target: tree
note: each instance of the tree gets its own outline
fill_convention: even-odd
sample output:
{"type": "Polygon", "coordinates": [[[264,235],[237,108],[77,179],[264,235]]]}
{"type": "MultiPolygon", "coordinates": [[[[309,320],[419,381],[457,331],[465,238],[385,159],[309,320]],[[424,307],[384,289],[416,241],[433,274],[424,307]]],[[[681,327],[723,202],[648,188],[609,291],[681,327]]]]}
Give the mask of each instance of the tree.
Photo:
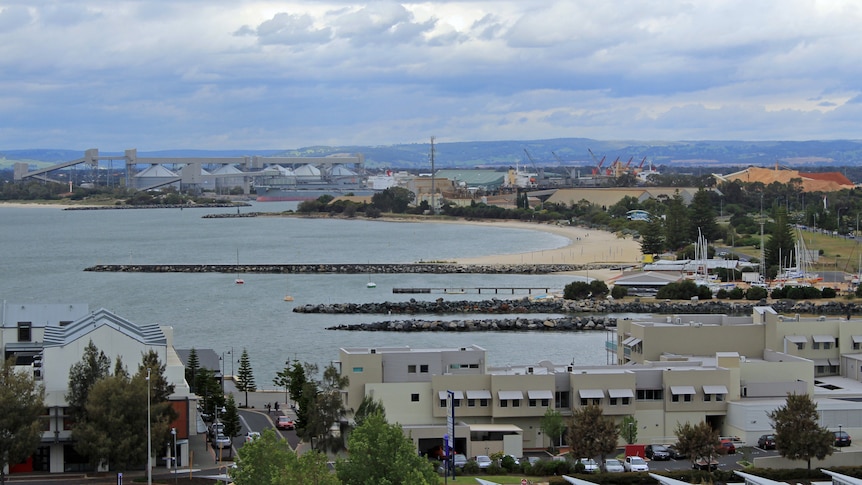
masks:
{"type": "MultiPolygon", "coordinates": [[[[158,353],[151,349],[143,355],[136,377],[146,380],[149,370],[149,393],[151,406],[151,414],[156,421],[170,423],[179,417],[178,413],[169,402],[169,398],[174,392],[175,386],[168,381],[165,374],[166,365],[161,363],[158,353]]],[[[152,443],[165,443],[171,440],[170,429],[161,429],[152,431],[152,443]]],[[[122,361],[118,355],[117,362],[122,361]]],[[[115,370],[115,375],[119,374],[115,370]]]]}
{"type": "Polygon", "coordinates": [[[341,392],[349,383],[348,376],[341,376],[336,368],[331,365],[325,369],[323,379],[319,384],[313,381],[308,382],[303,392],[303,404],[308,407],[304,429],[296,431],[300,437],[312,443],[313,448],[333,452],[343,449],[344,445],[343,440],[340,435],[336,436],[332,432],[333,426],[340,422],[346,411],[341,396],[341,392]]]}
{"type": "Polygon", "coordinates": [[[313,451],[306,451],[298,458],[286,440],[278,438],[272,429],[267,429],[262,433],[261,437],[245,444],[238,451],[239,460],[243,466],[230,470],[230,477],[236,485],[302,485],[306,484],[323,485],[340,485],[338,478],[328,470],[326,455],[313,451]]]}
{"type": "Polygon", "coordinates": [[[565,423],[560,413],[551,407],[549,407],[543,416],[540,421],[540,428],[545,435],[550,439],[549,452],[556,454],[556,446],[559,440],[565,431],[565,423]]]}
{"type": "Polygon", "coordinates": [[[65,399],[69,405],[70,413],[76,422],[85,418],[85,408],[90,390],[96,382],[110,374],[110,360],[103,352],[98,350],[94,343],[90,340],[84,351],[81,361],[73,365],[70,369],[69,375],[68,392],[65,399]]]}
{"type": "Polygon", "coordinates": [[[248,392],[252,392],[256,391],[256,386],[247,351],[246,349],[243,349],[236,379],[236,384],[237,390],[245,393],[245,407],[248,408],[248,392]]]}
{"type": "Polygon", "coordinates": [[[589,297],[591,293],[590,284],[583,281],[575,281],[564,286],[564,299],[572,300],[585,299],[589,297]]]}
{"type": "Polygon", "coordinates": [[[44,409],[44,388],[36,383],[32,373],[15,370],[15,359],[13,357],[4,361],[0,379],[0,483],[5,484],[5,467],[20,463],[37,450],[42,434],[42,427],[39,419],[44,409]]]}
{"type": "Polygon", "coordinates": [[[187,363],[185,367],[185,378],[190,387],[190,391],[194,393],[196,390],[196,376],[197,372],[200,367],[199,359],[195,348],[194,347],[190,350],[187,363]]]}
{"type": "Polygon", "coordinates": [[[329,470],[328,461],[328,457],[323,453],[312,451],[308,451],[300,455],[296,464],[295,470],[291,470],[283,471],[275,480],[274,485],[341,485],[341,482],[336,475],[329,470]]]}
{"type": "Polygon", "coordinates": [[[637,430],[638,423],[634,416],[628,415],[623,418],[619,426],[620,430],[620,434],[628,444],[632,444],[637,441],[638,429],[637,430]]]}
{"type": "Polygon", "coordinates": [[[203,398],[203,410],[208,413],[212,414],[216,407],[220,407],[224,405],[224,396],[220,381],[210,369],[202,368],[198,370],[196,377],[196,394],[203,398]]]}
{"type": "Polygon", "coordinates": [[[716,448],[720,443],[717,431],[712,429],[708,423],[702,421],[696,425],[692,425],[687,422],[683,424],[678,423],[675,433],[677,440],[677,445],[679,452],[688,456],[693,468],[699,459],[704,459],[708,466],[714,459],[716,452],[716,448]]]}
{"type": "Polygon", "coordinates": [[[674,250],[682,247],[690,241],[689,232],[690,223],[687,210],[680,195],[676,193],[667,203],[666,217],[664,224],[664,237],[667,249],[674,250]]]}
{"type": "Polygon", "coordinates": [[[590,404],[573,411],[568,433],[568,440],[573,458],[601,456],[600,463],[604,464],[605,457],[616,449],[618,438],[618,428],[613,419],[604,416],[601,406],[590,404]]]}
{"type": "Polygon", "coordinates": [[[383,212],[404,213],[411,202],[415,199],[415,195],[409,190],[402,187],[391,187],[377,193],[372,196],[372,205],[383,212]]]}
{"type": "Polygon", "coordinates": [[[383,416],[376,414],[368,417],[361,426],[357,427],[350,435],[348,445],[350,452],[350,459],[336,461],[336,472],[339,479],[346,485],[397,484],[426,485],[435,485],[439,482],[432,463],[417,454],[411,439],[404,436],[401,426],[397,424],[388,424],[383,416]]]}
{"type": "MultiPolygon", "coordinates": [[[[223,433],[226,436],[232,439],[239,435],[242,429],[236,403],[233,397],[233,394],[229,394],[226,399],[224,413],[220,415],[220,421],[224,424],[223,433]]],[[[232,458],[232,452],[233,448],[231,445],[230,450],[230,455],[232,458]]]]}
{"type": "Polygon", "coordinates": [[[280,387],[283,387],[285,391],[285,404],[287,405],[289,402],[289,388],[291,380],[291,369],[289,361],[285,362],[285,366],[282,370],[277,372],[276,376],[273,380],[273,384],[280,387]]]}
{"type": "Polygon", "coordinates": [[[642,254],[647,255],[659,254],[663,252],[665,248],[664,231],[661,219],[656,217],[652,219],[644,225],[643,229],[640,233],[641,237],[641,250],[642,254]]]}
{"type": "Polygon", "coordinates": [[[356,427],[361,426],[366,418],[374,414],[381,414],[385,419],[385,409],[381,400],[376,400],[370,395],[365,395],[362,401],[357,409],[354,413],[353,419],[356,427]]]}
{"type": "Polygon", "coordinates": [[[775,221],[769,238],[765,243],[764,247],[765,253],[765,262],[768,267],[773,266],[781,266],[781,258],[789,256],[793,252],[795,244],[795,239],[785,209],[781,207],[776,210],[775,221]]]}
{"type": "Polygon", "coordinates": [[[299,361],[294,360],[289,376],[290,380],[289,385],[289,393],[291,397],[296,404],[296,430],[298,435],[301,435],[308,421],[308,414],[310,407],[309,402],[314,396],[306,396],[305,392],[308,381],[306,367],[308,367],[308,374],[316,373],[317,369],[316,365],[310,364],[303,365],[299,361]]]}
{"type": "Polygon", "coordinates": [[[808,470],[811,471],[811,458],[815,457],[820,460],[833,453],[834,434],[826,428],[818,425],[819,417],[816,403],[812,401],[807,394],[788,394],[786,404],[768,413],[768,416],[775,431],[776,446],[781,456],[793,460],[806,460],[808,470]]]}
{"type": "Polygon", "coordinates": [[[721,237],[720,231],[717,222],[714,208],[715,204],[712,198],[711,192],[700,188],[695,194],[688,209],[688,215],[690,223],[690,232],[689,236],[690,240],[696,240],[698,235],[698,228],[700,232],[708,241],[715,241],[721,237]]]}

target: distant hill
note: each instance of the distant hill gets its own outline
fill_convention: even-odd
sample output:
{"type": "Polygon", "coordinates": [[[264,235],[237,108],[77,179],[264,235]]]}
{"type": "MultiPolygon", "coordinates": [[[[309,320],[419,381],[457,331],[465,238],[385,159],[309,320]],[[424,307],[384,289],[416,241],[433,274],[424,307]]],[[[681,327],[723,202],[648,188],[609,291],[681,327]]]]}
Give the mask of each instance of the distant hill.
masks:
{"type": "MultiPolygon", "coordinates": [[[[654,164],[699,167],[740,166],[772,166],[777,163],[783,166],[810,169],[822,166],[862,166],[862,140],[806,141],[764,141],[760,142],[738,141],[603,141],[580,138],[564,138],[543,140],[435,143],[435,167],[440,168],[503,167],[519,164],[528,168],[534,163],[539,166],[595,166],[588,148],[599,158],[606,157],[605,167],[619,157],[625,164],[631,157],[633,166],[639,164],[644,157],[654,164]]],[[[165,157],[284,156],[324,156],[337,153],[360,153],[365,155],[367,167],[421,170],[430,170],[430,144],[417,143],[382,146],[317,146],[284,150],[165,150],[149,152],[138,151],[139,156],[165,157]]],[[[16,161],[23,161],[36,165],[46,165],[83,157],[83,151],[59,149],[0,150],[0,166],[7,167],[16,161]]],[[[113,155],[122,156],[122,152],[100,152],[101,155],[113,155]]]]}

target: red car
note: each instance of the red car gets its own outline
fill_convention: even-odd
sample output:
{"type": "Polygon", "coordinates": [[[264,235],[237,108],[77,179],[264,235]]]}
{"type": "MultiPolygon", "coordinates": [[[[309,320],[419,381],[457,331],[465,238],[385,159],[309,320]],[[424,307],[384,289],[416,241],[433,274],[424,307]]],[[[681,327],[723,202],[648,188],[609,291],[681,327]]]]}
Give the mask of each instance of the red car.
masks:
{"type": "Polygon", "coordinates": [[[295,421],[287,416],[278,416],[276,424],[276,428],[280,429],[291,430],[295,429],[295,421]]]}

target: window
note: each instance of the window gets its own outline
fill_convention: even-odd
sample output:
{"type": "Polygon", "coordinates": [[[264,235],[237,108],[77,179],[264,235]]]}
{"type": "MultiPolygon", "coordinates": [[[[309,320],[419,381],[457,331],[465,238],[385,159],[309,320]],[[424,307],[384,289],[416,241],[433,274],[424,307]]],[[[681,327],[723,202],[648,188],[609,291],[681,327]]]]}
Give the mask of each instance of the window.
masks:
{"type": "Polygon", "coordinates": [[[408,369],[407,372],[411,374],[415,374],[416,372],[416,365],[408,365],[408,369]]]}
{"type": "Polygon", "coordinates": [[[690,394],[685,394],[684,397],[684,401],[687,402],[692,402],[692,395],[690,394]]]}
{"type": "Polygon", "coordinates": [[[580,401],[580,405],[583,406],[587,406],[588,404],[588,399],[584,398],[581,398],[580,401]]]}
{"type": "Polygon", "coordinates": [[[719,402],[724,401],[724,394],[716,394],[715,397],[715,401],[719,402]]]}
{"type": "Polygon", "coordinates": [[[456,407],[460,407],[461,405],[461,399],[453,399],[453,406],[456,407]]]}
{"type": "Polygon", "coordinates": [[[488,399],[482,398],[484,399],[480,399],[480,406],[483,407],[487,407],[488,405],[488,399]]]}
{"type": "Polygon", "coordinates": [[[674,402],[679,402],[679,395],[675,394],[673,394],[671,399],[673,403],[674,402]]]}
{"type": "Polygon", "coordinates": [[[529,399],[529,406],[532,407],[536,407],[537,405],[537,400],[535,399],[529,399]]]}
{"type": "Polygon", "coordinates": [[[428,373],[429,371],[429,366],[426,364],[422,365],[420,365],[420,373],[428,373]]]}
{"type": "Polygon", "coordinates": [[[476,401],[475,399],[468,399],[468,407],[475,407],[476,401]]]}
{"type": "Polygon", "coordinates": [[[639,401],[658,401],[663,400],[663,390],[659,389],[638,389],[636,392],[636,399],[639,401]]]}
{"type": "Polygon", "coordinates": [[[828,350],[832,348],[832,343],[830,342],[824,342],[823,344],[823,348],[824,350],[828,350]]]}
{"type": "Polygon", "coordinates": [[[541,399],[541,406],[546,407],[550,406],[549,405],[549,399],[541,399]]]}
{"type": "Polygon", "coordinates": [[[800,342],[801,343],[796,343],[797,350],[803,350],[805,346],[805,344],[800,342]]]}
{"type": "Polygon", "coordinates": [[[447,403],[447,399],[440,399],[440,407],[442,408],[446,408],[447,403]]]}
{"type": "Polygon", "coordinates": [[[855,342],[854,340],[852,347],[853,350],[860,350],[860,342],[855,342]]]}
{"type": "Polygon", "coordinates": [[[411,402],[419,402],[419,394],[417,393],[412,393],[411,396],[411,402]]]}
{"type": "Polygon", "coordinates": [[[503,408],[508,407],[508,400],[505,400],[501,399],[500,402],[500,407],[503,408]]]}
{"type": "Polygon", "coordinates": [[[712,395],[707,393],[708,394],[704,394],[704,399],[703,397],[704,402],[710,402],[711,400],[712,395]]]}
{"type": "Polygon", "coordinates": [[[519,399],[513,399],[512,402],[512,407],[520,407],[521,400],[519,399]]]}
{"type": "Polygon", "coordinates": [[[630,403],[630,397],[623,397],[622,400],[622,405],[629,405],[630,403]]]}
{"type": "Polygon", "coordinates": [[[555,408],[568,408],[570,405],[570,395],[569,391],[555,391],[555,408]]]}
{"type": "Polygon", "coordinates": [[[612,397],[610,398],[609,399],[609,405],[612,406],[616,406],[617,404],[617,398],[612,397]]]}
{"type": "Polygon", "coordinates": [[[820,342],[819,342],[815,340],[812,344],[812,349],[815,350],[819,350],[820,348],[820,342]]]}
{"type": "Polygon", "coordinates": [[[31,329],[32,325],[31,322],[18,322],[18,342],[30,342],[32,338],[32,334],[31,329]]]}
{"type": "Polygon", "coordinates": [[[360,373],[364,372],[364,368],[362,367],[353,367],[353,369],[352,369],[354,373],[360,373]]]}

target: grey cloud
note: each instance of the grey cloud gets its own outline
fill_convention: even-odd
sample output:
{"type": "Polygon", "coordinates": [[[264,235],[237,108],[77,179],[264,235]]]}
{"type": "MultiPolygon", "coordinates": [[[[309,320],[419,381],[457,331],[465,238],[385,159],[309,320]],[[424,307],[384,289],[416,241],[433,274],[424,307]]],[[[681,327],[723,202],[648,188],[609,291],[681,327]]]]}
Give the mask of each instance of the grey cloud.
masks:
{"type": "MultiPolygon", "coordinates": [[[[298,15],[286,13],[278,13],[271,19],[260,24],[256,30],[260,44],[278,44],[291,45],[327,42],[331,39],[331,28],[314,28],[313,20],[308,14],[298,15]]],[[[238,33],[247,31],[247,27],[243,26],[238,33]]]]}
{"type": "Polygon", "coordinates": [[[11,32],[20,28],[30,23],[33,19],[28,8],[21,6],[12,6],[0,8],[0,32],[11,32]]]}
{"type": "Polygon", "coordinates": [[[337,37],[348,40],[355,45],[378,44],[395,42],[400,43],[409,43],[419,41],[422,34],[431,30],[436,24],[436,19],[431,19],[425,22],[417,23],[412,13],[399,3],[393,2],[374,2],[358,10],[349,12],[339,11],[332,14],[332,24],[335,29],[337,37]]]}

